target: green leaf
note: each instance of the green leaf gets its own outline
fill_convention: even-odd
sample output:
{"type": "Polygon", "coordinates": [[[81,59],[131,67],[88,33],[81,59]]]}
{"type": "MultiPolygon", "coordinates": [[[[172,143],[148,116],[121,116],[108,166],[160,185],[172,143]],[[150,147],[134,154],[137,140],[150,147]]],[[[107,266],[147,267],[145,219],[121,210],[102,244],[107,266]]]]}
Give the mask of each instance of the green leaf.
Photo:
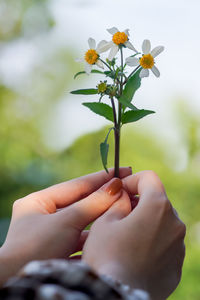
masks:
{"type": "Polygon", "coordinates": [[[141,109],[140,111],[139,109],[135,111],[133,110],[125,112],[122,116],[122,124],[124,124],[134,122],[150,114],[156,113],[154,111],[141,109]]]}
{"type": "Polygon", "coordinates": [[[111,79],[115,79],[116,75],[115,72],[111,71],[105,71],[104,74],[108,77],[113,78],[111,79]]]}
{"type": "Polygon", "coordinates": [[[134,105],[125,98],[120,97],[119,99],[118,97],[118,101],[123,104],[126,109],[127,107],[135,111],[136,110],[138,110],[134,105]]]}
{"type": "Polygon", "coordinates": [[[92,111],[97,114],[104,117],[110,121],[114,122],[113,117],[113,112],[112,108],[108,105],[104,103],[98,102],[86,102],[81,104],[83,104],[83,105],[87,107],[92,111]]]}
{"type": "Polygon", "coordinates": [[[104,168],[108,174],[107,164],[107,160],[109,148],[109,143],[108,145],[106,141],[100,144],[100,152],[102,161],[104,168]]]}
{"type": "Polygon", "coordinates": [[[141,79],[139,76],[139,74],[141,70],[140,69],[132,75],[128,80],[126,84],[122,94],[119,98],[118,100],[126,107],[128,107],[134,110],[135,109],[137,109],[131,104],[132,105],[128,105],[128,103],[131,103],[133,97],[138,88],[140,87],[141,83],[141,79]]]}
{"type": "Polygon", "coordinates": [[[98,94],[98,90],[96,89],[91,89],[93,88],[89,89],[82,89],[71,91],[71,94],[76,94],[87,95],[91,95],[98,94]]]}
{"type": "Polygon", "coordinates": [[[142,53],[138,52],[134,54],[129,57],[134,57],[142,53]]]}
{"type": "MultiPolygon", "coordinates": [[[[79,72],[74,75],[74,79],[76,79],[79,75],[86,74],[86,72],[85,71],[81,71],[79,72]]],[[[91,73],[104,74],[104,72],[94,69],[91,71],[91,73]]]]}

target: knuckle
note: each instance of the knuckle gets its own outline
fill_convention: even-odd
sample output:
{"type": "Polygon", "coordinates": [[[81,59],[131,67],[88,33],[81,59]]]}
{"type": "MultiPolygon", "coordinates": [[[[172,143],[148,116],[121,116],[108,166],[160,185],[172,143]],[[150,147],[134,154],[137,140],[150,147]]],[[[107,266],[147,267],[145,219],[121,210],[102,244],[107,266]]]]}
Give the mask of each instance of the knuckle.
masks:
{"type": "Polygon", "coordinates": [[[145,170],[147,171],[143,171],[143,174],[146,176],[148,176],[156,180],[159,178],[156,172],[152,170],[145,170]]]}
{"type": "Polygon", "coordinates": [[[147,170],[146,172],[150,175],[156,177],[157,177],[157,173],[155,171],[151,170],[147,170]]]}
{"type": "Polygon", "coordinates": [[[39,194],[39,192],[32,192],[32,193],[28,195],[23,198],[24,200],[27,199],[37,199],[39,194]]]}
{"type": "Polygon", "coordinates": [[[155,194],[154,197],[153,202],[154,200],[154,204],[157,210],[164,213],[164,214],[168,213],[172,210],[172,206],[166,194],[160,193],[159,194],[155,194]]]}
{"type": "Polygon", "coordinates": [[[186,234],[186,225],[180,220],[178,220],[178,223],[176,231],[177,231],[177,234],[180,239],[184,239],[186,234]]]}
{"type": "Polygon", "coordinates": [[[87,191],[91,190],[91,186],[90,185],[86,180],[82,179],[78,181],[77,182],[76,184],[77,188],[78,192],[79,190],[79,195],[80,199],[82,199],[88,196],[88,192],[87,191]]]}
{"type": "Polygon", "coordinates": [[[13,209],[13,211],[18,209],[21,208],[29,199],[29,201],[33,199],[37,199],[38,196],[38,192],[34,192],[22,198],[18,199],[14,201],[12,209],[13,209]]]}
{"type": "Polygon", "coordinates": [[[172,211],[172,207],[171,203],[168,198],[166,194],[163,194],[161,197],[162,206],[165,212],[169,212],[172,211]]]}
{"type": "Polygon", "coordinates": [[[23,199],[17,199],[19,200],[15,200],[13,204],[13,210],[19,209],[17,208],[20,206],[21,206],[23,199]]]}

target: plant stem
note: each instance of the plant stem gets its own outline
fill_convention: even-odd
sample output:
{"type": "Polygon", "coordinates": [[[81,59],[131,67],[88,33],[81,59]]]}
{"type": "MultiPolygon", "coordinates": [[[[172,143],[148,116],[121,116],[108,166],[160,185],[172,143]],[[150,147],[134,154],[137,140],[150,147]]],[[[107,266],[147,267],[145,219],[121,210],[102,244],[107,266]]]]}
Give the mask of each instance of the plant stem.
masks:
{"type": "Polygon", "coordinates": [[[114,128],[114,130],[117,126],[117,118],[115,106],[114,100],[112,96],[110,97],[113,110],[113,114],[114,124],[115,125],[114,128]]]}
{"type": "Polygon", "coordinates": [[[114,129],[115,145],[115,162],[114,177],[119,177],[119,146],[120,136],[120,132],[118,128],[118,125],[116,112],[115,105],[113,97],[110,97],[113,110],[114,125],[114,129]]]}
{"type": "Polygon", "coordinates": [[[115,162],[114,177],[118,177],[119,179],[119,167],[120,151],[120,129],[116,128],[115,129],[115,162]]]}
{"type": "MultiPolygon", "coordinates": [[[[118,121],[115,126],[115,164],[114,177],[119,177],[120,155],[120,139],[121,121],[121,114],[122,106],[120,102],[118,100],[118,121]]],[[[123,51],[121,47],[120,46],[121,62],[121,72],[120,89],[119,96],[121,96],[123,91],[123,51]]]]}
{"type": "Polygon", "coordinates": [[[136,67],[130,74],[127,78],[127,80],[124,80],[126,81],[122,84],[126,84],[129,78],[141,67],[140,65],[136,67]]]}
{"type": "Polygon", "coordinates": [[[107,68],[111,71],[112,71],[111,67],[103,60],[100,58],[98,59],[104,64],[106,64],[104,65],[108,67],[107,68]]]}

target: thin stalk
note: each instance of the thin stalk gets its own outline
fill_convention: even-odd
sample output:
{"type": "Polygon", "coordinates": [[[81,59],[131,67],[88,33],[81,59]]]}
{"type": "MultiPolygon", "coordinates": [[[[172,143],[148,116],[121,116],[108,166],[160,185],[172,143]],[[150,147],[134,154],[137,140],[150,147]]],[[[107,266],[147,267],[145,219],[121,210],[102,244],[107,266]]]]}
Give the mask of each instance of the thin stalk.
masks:
{"type": "MultiPolygon", "coordinates": [[[[115,127],[115,166],[114,175],[115,177],[119,177],[119,173],[120,157],[120,138],[121,120],[121,116],[122,106],[120,102],[118,100],[118,120],[115,127]]],[[[119,84],[120,86],[119,96],[121,96],[123,91],[123,51],[121,47],[120,46],[121,64],[121,79],[119,84]]]]}
{"type": "Polygon", "coordinates": [[[116,129],[117,125],[117,118],[115,106],[114,100],[112,96],[110,97],[113,111],[114,125],[114,129],[116,129]]]}
{"type": "Polygon", "coordinates": [[[118,127],[117,116],[116,112],[115,105],[113,97],[110,97],[113,110],[114,125],[114,129],[115,145],[115,162],[114,177],[119,177],[119,132],[118,127]]]}
{"type": "Polygon", "coordinates": [[[126,81],[122,84],[126,84],[128,80],[141,66],[140,65],[136,67],[130,74],[127,79],[127,80],[124,80],[126,81]]]}
{"type": "Polygon", "coordinates": [[[109,65],[103,60],[100,58],[98,59],[104,64],[106,64],[104,65],[108,67],[107,68],[111,71],[113,71],[109,65]]]}

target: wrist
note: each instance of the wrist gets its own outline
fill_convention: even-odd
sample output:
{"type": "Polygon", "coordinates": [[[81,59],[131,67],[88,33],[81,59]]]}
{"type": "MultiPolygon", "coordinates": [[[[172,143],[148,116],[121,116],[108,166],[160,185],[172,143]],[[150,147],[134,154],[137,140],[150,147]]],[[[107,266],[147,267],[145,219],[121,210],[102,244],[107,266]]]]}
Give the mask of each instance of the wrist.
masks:
{"type": "Polygon", "coordinates": [[[99,265],[101,266],[97,266],[96,265],[95,270],[99,275],[105,275],[110,277],[114,280],[127,284],[132,287],[133,287],[133,284],[131,284],[131,277],[130,279],[128,275],[126,270],[126,272],[121,264],[117,262],[112,262],[108,263],[99,265]]]}
{"type": "Polygon", "coordinates": [[[1,247],[0,249],[0,287],[2,287],[5,282],[6,282],[9,277],[8,273],[9,273],[10,268],[8,260],[5,255],[3,250],[2,249],[1,247]]]}
{"type": "Polygon", "coordinates": [[[23,265],[24,264],[21,264],[17,258],[18,257],[14,257],[14,254],[11,258],[9,255],[7,251],[3,247],[1,248],[0,249],[0,287],[2,287],[7,280],[11,277],[16,275],[23,265]]]}
{"type": "Polygon", "coordinates": [[[132,289],[142,289],[146,290],[147,288],[144,278],[142,275],[136,274],[136,270],[133,269],[129,267],[129,268],[118,262],[109,262],[111,263],[101,264],[102,265],[96,267],[95,270],[99,275],[105,275],[110,277],[114,280],[119,282],[125,285],[127,285],[132,289]]]}

